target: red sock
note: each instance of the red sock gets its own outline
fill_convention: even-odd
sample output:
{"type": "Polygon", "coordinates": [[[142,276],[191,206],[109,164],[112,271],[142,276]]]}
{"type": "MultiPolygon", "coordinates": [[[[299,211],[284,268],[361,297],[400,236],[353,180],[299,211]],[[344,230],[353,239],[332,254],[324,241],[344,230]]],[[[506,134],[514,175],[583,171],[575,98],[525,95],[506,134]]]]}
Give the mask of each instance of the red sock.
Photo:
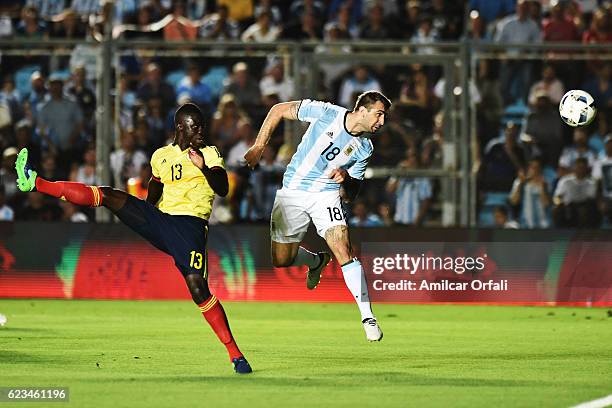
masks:
{"type": "Polygon", "coordinates": [[[243,356],[233,338],[225,312],[221,304],[215,296],[211,295],[207,300],[198,305],[203,315],[219,339],[226,347],[229,353],[230,359],[237,358],[243,356]]]}
{"type": "Polygon", "coordinates": [[[77,205],[96,207],[101,205],[103,195],[101,189],[95,186],[88,186],[84,184],[75,182],[66,182],[62,181],[54,182],[50,182],[40,177],[36,177],[36,187],[37,191],[62,199],[77,205]]]}

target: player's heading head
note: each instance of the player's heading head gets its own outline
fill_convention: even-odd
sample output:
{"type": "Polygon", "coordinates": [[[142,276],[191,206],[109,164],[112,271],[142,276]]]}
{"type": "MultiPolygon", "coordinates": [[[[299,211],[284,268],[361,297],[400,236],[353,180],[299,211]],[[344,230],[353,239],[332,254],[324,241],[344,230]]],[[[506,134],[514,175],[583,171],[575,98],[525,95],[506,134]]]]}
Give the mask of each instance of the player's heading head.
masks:
{"type": "Polygon", "coordinates": [[[204,118],[203,114],[198,106],[192,103],[187,103],[180,106],[177,110],[174,116],[175,132],[175,136],[174,143],[179,145],[183,150],[188,146],[199,148],[205,146],[203,135],[204,118]]]}
{"type": "Polygon", "coordinates": [[[378,91],[366,91],[358,96],[353,111],[359,118],[359,122],[364,132],[374,133],[384,125],[386,114],[391,106],[391,102],[385,95],[378,91]]]}

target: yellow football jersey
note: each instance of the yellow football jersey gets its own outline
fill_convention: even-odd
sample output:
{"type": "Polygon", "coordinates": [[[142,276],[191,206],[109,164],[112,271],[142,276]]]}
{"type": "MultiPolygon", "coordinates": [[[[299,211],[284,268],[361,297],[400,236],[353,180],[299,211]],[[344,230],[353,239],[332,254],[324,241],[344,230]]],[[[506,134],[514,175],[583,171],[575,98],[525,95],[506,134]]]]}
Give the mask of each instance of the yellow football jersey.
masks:
{"type": "MultiPolygon", "coordinates": [[[[215,193],[210,186],[202,172],[191,161],[188,156],[188,149],[181,151],[180,146],[171,144],[156,150],[152,155],[151,164],[153,177],[157,179],[164,184],[162,197],[158,203],[158,208],[163,212],[173,215],[190,215],[205,219],[209,218],[215,193]]],[[[203,155],[206,166],[210,168],[217,167],[225,168],[223,159],[216,146],[207,146],[199,150],[203,155]]]]}

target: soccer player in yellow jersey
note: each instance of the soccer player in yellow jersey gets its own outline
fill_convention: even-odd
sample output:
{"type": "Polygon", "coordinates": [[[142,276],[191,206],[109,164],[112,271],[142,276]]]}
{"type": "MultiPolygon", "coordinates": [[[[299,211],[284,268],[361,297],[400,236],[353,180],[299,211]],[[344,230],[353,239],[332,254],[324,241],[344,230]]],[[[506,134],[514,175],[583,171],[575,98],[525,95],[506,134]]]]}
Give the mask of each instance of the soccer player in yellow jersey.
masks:
{"type": "Polygon", "coordinates": [[[111,210],[118,218],[156,247],[174,258],[177,267],[183,275],[194,301],[222,343],[226,346],[235,371],[242,374],[252,372],[251,367],[237,346],[230,329],[225,312],[219,301],[209,290],[207,279],[207,258],[206,245],[208,226],[207,221],[211,212],[214,195],[226,196],[228,192],[228,181],[223,159],[215,146],[206,145],[203,134],[203,114],[196,105],[189,103],[179,107],[174,116],[175,136],[173,144],[157,149],[151,157],[152,175],[146,200],[139,199],[123,191],[108,187],[88,186],[81,183],[67,182],[50,182],[38,176],[27,162],[28,151],[24,147],[17,157],[16,168],[18,175],[17,183],[20,190],[26,192],[35,190],[79,205],[104,206],[111,210]]]}

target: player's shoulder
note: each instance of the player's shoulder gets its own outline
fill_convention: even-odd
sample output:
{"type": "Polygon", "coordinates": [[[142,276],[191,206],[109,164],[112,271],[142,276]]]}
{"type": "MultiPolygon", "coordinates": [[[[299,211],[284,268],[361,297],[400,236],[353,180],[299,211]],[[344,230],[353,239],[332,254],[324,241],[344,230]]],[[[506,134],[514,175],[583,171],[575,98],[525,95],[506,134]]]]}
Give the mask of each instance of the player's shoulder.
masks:
{"type": "Polygon", "coordinates": [[[368,156],[372,154],[374,149],[373,143],[369,137],[359,137],[360,146],[360,150],[364,153],[364,155],[368,156]]]}
{"type": "Polygon", "coordinates": [[[172,149],[172,145],[166,145],[155,150],[152,155],[151,157],[151,161],[157,160],[162,158],[166,156],[172,149]]]}
{"type": "Polygon", "coordinates": [[[312,113],[317,113],[320,118],[335,117],[340,113],[341,113],[347,110],[342,107],[326,101],[307,99],[300,100],[299,111],[307,110],[312,113]]]}
{"type": "Polygon", "coordinates": [[[201,152],[205,155],[213,155],[218,157],[221,158],[222,156],[218,148],[214,145],[208,145],[201,148],[200,149],[201,152]]]}

